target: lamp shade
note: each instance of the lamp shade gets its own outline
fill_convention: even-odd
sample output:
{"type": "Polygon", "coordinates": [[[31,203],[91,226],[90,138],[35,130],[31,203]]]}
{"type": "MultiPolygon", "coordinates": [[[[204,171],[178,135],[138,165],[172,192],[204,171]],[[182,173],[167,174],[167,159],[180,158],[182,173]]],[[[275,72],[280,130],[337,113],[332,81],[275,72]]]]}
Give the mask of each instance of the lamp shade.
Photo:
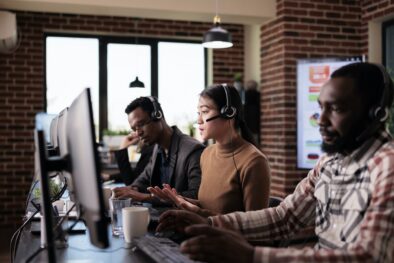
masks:
{"type": "Polygon", "coordinates": [[[221,27],[219,23],[217,23],[217,24],[204,34],[202,46],[206,48],[228,48],[233,46],[231,34],[226,30],[221,27]]]}
{"type": "Polygon", "coordinates": [[[132,88],[143,88],[145,87],[143,82],[141,82],[138,78],[137,76],[136,79],[129,84],[129,87],[132,88]]]}

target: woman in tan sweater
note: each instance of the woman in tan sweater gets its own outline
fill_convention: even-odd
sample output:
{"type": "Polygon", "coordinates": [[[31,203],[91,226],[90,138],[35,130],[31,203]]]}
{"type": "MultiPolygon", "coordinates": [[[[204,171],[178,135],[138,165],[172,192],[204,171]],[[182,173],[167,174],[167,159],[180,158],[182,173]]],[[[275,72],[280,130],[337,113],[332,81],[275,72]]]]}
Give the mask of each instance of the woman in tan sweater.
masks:
{"type": "Polygon", "coordinates": [[[213,139],[216,143],[207,147],[202,153],[200,162],[202,178],[197,200],[185,198],[177,194],[175,190],[166,185],[161,189],[157,187],[147,189],[153,194],[159,198],[173,202],[179,207],[196,212],[203,215],[222,214],[237,211],[246,211],[262,209],[268,206],[270,183],[270,172],[267,158],[255,145],[253,138],[244,121],[241,100],[236,88],[224,84],[214,86],[204,90],[200,95],[198,106],[198,123],[201,136],[204,140],[213,139]]]}

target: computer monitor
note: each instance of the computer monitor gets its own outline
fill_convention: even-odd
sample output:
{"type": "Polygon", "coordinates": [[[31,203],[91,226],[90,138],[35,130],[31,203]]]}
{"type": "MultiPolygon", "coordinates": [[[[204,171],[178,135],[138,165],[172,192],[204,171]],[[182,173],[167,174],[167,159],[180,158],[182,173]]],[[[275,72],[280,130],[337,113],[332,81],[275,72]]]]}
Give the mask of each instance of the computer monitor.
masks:
{"type": "Polygon", "coordinates": [[[101,182],[100,167],[100,163],[98,155],[96,141],[93,118],[90,89],[86,88],[82,92],[72,103],[68,110],[67,119],[67,142],[71,167],[70,171],[72,178],[75,196],[79,205],[81,216],[85,222],[89,231],[91,243],[102,248],[109,246],[108,237],[108,221],[105,215],[105,208],[101,182]]]}
{"type": "Polygon", "coordinates": [[[52,122],[54,127],[55,125],[56,121],[53,120],[57,117],[57,114],[51,114],[43,113],[39,113],[36,117],[36,127],[40,127],[44,132],[45,136],[45,140],[47,144],[51,144],[51,140],[50,136],[51,132],[51,129],[55,129],[52,126],[52,122]]]}
{"type": "Polygon", "coordinates": [[[60,156],[64,156],[68,154],[67,138],[66,133],[67,135],[67,123],[68,107],[64,109],[58,114],[57,121],[57,131],[56,133],[58,146],[59,150],[59,154],[60,156]]]}
{"type": "Polygon", "coordinates": [[[58,121],[58,115],[56,115],[52,120],[50,126],[50,134],[49,132],[50,143],[51,147],[57,149],[58,145],[57,129],[58,121]]]}
{"type": "MultiPolygon", "coordinates": [[[[68,155],[69,153],[68,149],[67,132],[67,121],[68,111],[68,107],[64,109],[58,114],[57,129],[58,152],[59,156],[64,157],[68,155]]],[[[62,181],[66,181],[67,185],[67,192],[71,201],[76,202],[72,178],[71,174],[66,170],[62,170],[64,171],[59,171],[59,176],[62,181]]],[[[79,216],[79,207],[77,207],[77,212],[79,216]]]]}
{"type": "Polygon", "coordinates": [[[79,207],[81,217],[85,222],[89,231],[90,240],[93,245],[101,248],[105,248],[109,246],[108,235],[108,221],[105,215],[105,209],[101,183],[100,168],[100,164],[97,151],[94,129],[90,90],[87,88],[73,101],[67,113],[66,130],[66,136],[68,153],[64,156],[56,156],[48,157],[48,153],[46,145],[44,141],[44,131],[36,128],[35,135],[35,144],[37,153],[40,174],[42,194],[42,214],[45,226],[44,233],[46,241],[44,243],[48,250],[48,258],[51,263],[54,257],[52,208],[49,193],[49,183],[48,174],[52,171],[68,171],[71,176],[76,199],[76,203],[79,207]]]}

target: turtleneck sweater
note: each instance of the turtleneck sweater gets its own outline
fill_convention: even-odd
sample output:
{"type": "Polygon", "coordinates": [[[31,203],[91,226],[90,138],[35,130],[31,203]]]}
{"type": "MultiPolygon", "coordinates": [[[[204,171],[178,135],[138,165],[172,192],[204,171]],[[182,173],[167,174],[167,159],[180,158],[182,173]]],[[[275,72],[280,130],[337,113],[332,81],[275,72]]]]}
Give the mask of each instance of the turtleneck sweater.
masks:
{"type": "Polygon", "coordinates": [[[226,145],[213,144],[205,149],[202,153],[200,163],[202,173],[201,183],[198,194],[199,203],[202,208],[211,210],[213,212],[223,214],[238,211],[245,211],[258,210],[267,207],[269,198],[270,184],[270,171],[268,161],[265,155],[253,145],[239,137],[226,145]]]}

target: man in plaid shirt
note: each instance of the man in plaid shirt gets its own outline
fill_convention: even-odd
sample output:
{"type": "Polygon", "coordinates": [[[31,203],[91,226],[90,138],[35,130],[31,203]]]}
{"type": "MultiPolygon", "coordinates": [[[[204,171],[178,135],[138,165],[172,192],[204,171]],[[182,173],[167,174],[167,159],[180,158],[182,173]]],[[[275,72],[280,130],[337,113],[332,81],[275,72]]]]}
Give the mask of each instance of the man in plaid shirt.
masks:
{"type": "Polygon", "coordinates": [[[289,195],[278,207],[249,212],[238,212],[205,218],[191,212],[180,210],[169,211],[161,216],[158,230],[173,228],[181,229],[193,237],[182,243],[181,250],[193,259],[212,262],[394,262],[394,143],[389,133],[385,132],[385,124],[393,99],[393,83],[384,68],[380,65],[365,63],[353,63],[338,69],[331,75],[331,79],[322,87],[319,99],[321,110],[319,124],[323,142],[321,149],[327,153],[298,185],[293,194],[289,195]],[[288,248],[254,247],[246,241],[279,240],[290,239],[292,235],[299,231],[314,225],[318,241],[313,248],[288,248]]]}

